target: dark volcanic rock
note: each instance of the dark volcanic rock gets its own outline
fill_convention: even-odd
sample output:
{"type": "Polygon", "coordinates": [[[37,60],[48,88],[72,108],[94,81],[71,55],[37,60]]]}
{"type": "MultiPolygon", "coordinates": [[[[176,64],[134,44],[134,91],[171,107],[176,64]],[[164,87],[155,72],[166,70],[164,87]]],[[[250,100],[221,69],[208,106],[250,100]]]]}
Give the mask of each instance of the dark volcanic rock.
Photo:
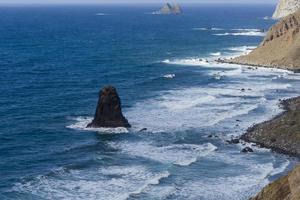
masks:
{"type": "Polygon", "coordinates": [[[138,132],[143,132],[149,130],[147,128],[143,128],[138,132]]]}
{"type": "Polygon", "coordinates": [[[280,115],[269,121],[264,122],[256,125],[249,129],[248,129],[247,133],[242,136],[242,139],[248,142],[253,142],[263,147],[269,148],[277,152],[292,155],[300,156],[300,97],[282,101],[281,103],[286,111],[280,115]]]}
{"type": "Polygon", "coordinates": [[[95,115],[93,121],[86,127],[96,127],[94,128],[101,127],[115,128],[118,127],[131,127],[126,118],[123,116],[121,108],[121,102],[119,97],[115,88],[111,86],[106,86],[101,90],[99,94],[99,98],[95,115]]]}
{"type": "Polygon", "coordinates": [[[239,144],[240,142],[241,141],[237,138],[235,139],[227,140],[226,142],[230,144],[239,144]]]}
{"type": "Polygon", "coordinates": [[[249,147],[245,147],[244,150],[243,148],[241,152],[246,153],[254,152],[252,151],[254,150],[249,147]]]}

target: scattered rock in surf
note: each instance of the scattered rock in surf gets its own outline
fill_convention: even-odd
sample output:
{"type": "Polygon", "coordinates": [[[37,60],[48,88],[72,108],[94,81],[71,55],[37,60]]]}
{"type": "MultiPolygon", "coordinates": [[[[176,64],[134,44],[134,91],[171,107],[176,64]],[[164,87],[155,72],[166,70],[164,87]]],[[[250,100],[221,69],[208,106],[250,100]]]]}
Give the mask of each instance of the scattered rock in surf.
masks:
{"type": "Polygon", "coordinates": [[[146,128],[144,128],[139,131],[139,132],[143,132],[149,130],[146,128]]]}
{"type": "Polygon", "coordinates": [[[123,116],[121,108],[121,101],[118,94],[116,89],[112,86],[105,86],[99,93],[99,98],[98,102],[97,107],[93,121],[86,127],[91,128],[98,128],[100,127],[111,128],[123,127],[128,128],[132,126],[129,124],[127,119],[123,116]]]}
{"type": "Polygon", "coordinates": [[[252,148],[248,147],[246,147],[240,151],[243,153],[249,153],[254,152],[252,148]]]}
{"type": "Polygon", "coordinates": [[[241,141],[237,138],[229,140],[225,141],[229,144],[239,144],[240,142],[241,141]]]}

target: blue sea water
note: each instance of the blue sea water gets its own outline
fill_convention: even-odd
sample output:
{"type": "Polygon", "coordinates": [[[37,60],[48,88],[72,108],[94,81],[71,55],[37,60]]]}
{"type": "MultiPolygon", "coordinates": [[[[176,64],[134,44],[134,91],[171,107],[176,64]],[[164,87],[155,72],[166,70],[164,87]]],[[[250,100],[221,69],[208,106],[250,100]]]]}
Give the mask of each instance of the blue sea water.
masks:
{"type": "Polygon", "coordinates": [[[273,13],[274,5],[212,5],[184,6],[184,14],[177,16],[150,15],[151,11],[158,10],[159,5],[129,6],[99,6],[54,6],[0,7],[0,146],[0,199],[98,199],[109,200],[138,199],[245,200],[256,193],[270,181],[283,174],[295,164],[296,160],[253,146],[255,152],[250,154],[240,154],[242,148],[252,144],[227,145],[226,140],[241,135],[250,125],[269,119],[282,111],[278,105],[279,99],[300,95],[300,76],[289,71],[264,69],[254,69],[237,65],[219,64],[213,61],[219,57],[230,57],[245,53],[259,44],[263,37],[262,29],[268,29],[275,21],[263,19],[273,13]],[[108,83],[118,88],[122,102],[124,114],[132,125],[132,129],[85,129],[93,116],[100,88],[108,83]],[[143,128],[147,128],[146,132],[138,132],[143,128]]]}

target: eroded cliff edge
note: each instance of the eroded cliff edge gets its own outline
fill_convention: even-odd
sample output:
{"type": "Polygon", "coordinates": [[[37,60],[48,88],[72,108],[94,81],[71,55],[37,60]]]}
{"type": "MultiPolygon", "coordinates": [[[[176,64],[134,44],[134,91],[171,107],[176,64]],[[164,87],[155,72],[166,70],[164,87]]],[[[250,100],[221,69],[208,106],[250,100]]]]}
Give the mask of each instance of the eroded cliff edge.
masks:
{"type": "Polygon", "coordinates": [[[286,69],[298,72],[300,71],[300,9],[298,11],[284,18],[277,23],[271,27],[263,41],[259,46],[247,55],[242,56],[228,60],[225,62],[236,64],[250,65],[255,66],[268,67],[272,67],[277,68],[286,69]]]}
{"type": "Polygon", "coordinates": [[[300,0],[280,0],[272,17],[274,19],[279,19],[287,16],[295,12],[299,9],[300,9],[300,0]]]}

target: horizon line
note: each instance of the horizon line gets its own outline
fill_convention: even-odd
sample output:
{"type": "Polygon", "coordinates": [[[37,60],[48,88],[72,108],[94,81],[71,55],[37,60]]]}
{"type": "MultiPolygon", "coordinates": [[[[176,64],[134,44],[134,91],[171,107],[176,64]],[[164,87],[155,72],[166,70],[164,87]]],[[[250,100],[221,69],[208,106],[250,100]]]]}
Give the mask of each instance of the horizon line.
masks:
{"type": "MultiPolygon", "coordinates": [[[[112,2],[107,3],[103,2],[82,2],[84,3],[78,2],[71,2],[57,3],[59,2],[53,3],[50,2],[42,3],[3,3],[0,2],[0,6],[30,6],[30,5],[34,6],[51,5],[84,5],[163,5],[166,3],[154,3],[150,2],[144,3],[136,2],[120,3],[116,2],[112,3],[112,2]]],[[[184,3],[178,3],[181,5],[276,5],[276,3],[268,2],[267,3],[263,2],[257,2],[253,3],[249,2],[245,3],[237,2],[232,2],[228,3],[224,2],[196,2],[198,3],[192,2],[186,2],[184,3]]]]}

